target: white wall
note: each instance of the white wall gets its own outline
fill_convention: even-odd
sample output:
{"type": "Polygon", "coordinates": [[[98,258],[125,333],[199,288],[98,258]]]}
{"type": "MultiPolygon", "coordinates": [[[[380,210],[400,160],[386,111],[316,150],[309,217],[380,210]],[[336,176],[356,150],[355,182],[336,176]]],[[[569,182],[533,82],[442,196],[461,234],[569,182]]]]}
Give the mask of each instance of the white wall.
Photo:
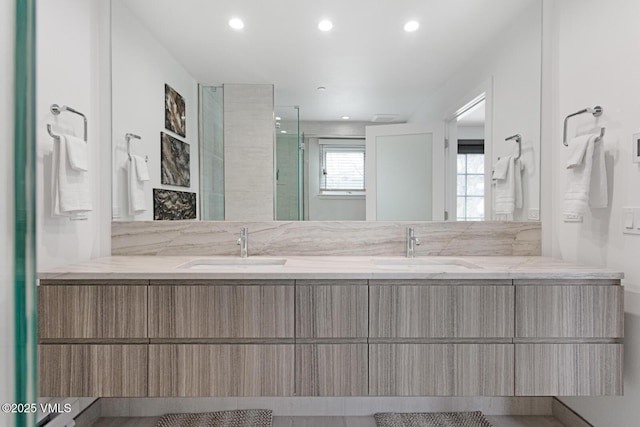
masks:
{"type": "MultiPolygon", "coordinates": [[[[0,65],[0,115],[5,125],[0,127],[0,158],[0,191],[4,196],[5,203],[0,204],[0,262],[0,308],[3,314],[3,320],[0,324],[0,364],[3,368],[0,372],[0,403],[14,401],[14,315],[13,287],[14,280],[13,261],[14,221],[14,204],[7,201],[13,200],[13,171],[13,126],[14,76],[13,60],[4,60],[0,65]]],[[[13,58],[14,54],[15,32],[15,3],[6,1],[0,3],[0,58],[13,58]]],[[[0,425],[7,426],[12,425],[12,416],[0,411],[0,425]]]]}
{"type": "Polygon", "coordinates": [[[186,71],[140,22],[120,0],[114,0],[112,5],[113,81],[113,110],[114,180],[115,194],[113,207],[114,219],[123,220],[153,220],[153,188],[161,188],[189,192],[199,192],[198,123],[198,89],[196,80],[186,71]],[[190,145],[190,187],[184,187],[161,184],[161,164],[160,135],[162,131],[190,145]],[[128,162],[127,147],[124,136],[127,132],[142,136],[142,141],[132,140],[131,153],[149,157],[148,163],[150,178],[145,184],[147,211],[134,217],[128,215],[128,197],[126,167],[128,162]],[[186,126],[186,138],[165,129],[165,82],[185,98],[186,126]]]}
{"type": "Polygon", "coordinates": [[[640,3],[636,0],[621,0],[605,3],[593,0],[564,0],[560,2],[545,0],[545,14],[551,21],[547,27],[551,29],[552,50],[544,55],[550,63],[550,117],[552,134],[543,147],[550,152],[552,186],[545,193],[544,204],[549,204],[552,217],[544,219],[544,228],[551,226],[551,233],[544,233],[545,239],[551,239],[552,255],[568,260],[625,271],[625,396],[612,398],[562,398],[563,401],[596,426],[632,427],[638,425],[640,417],[640,291],[640,236],[622,235],[622,207],[632,206],[640,207],[640,166],[631,162],[631,134],[640,131],[640,80],[637,73],[640,68],[640,51],[638,47],[640,32],[637,19],[640,15],[640,3]],[[605,144],[610,195],[610,208],[591,211],[585,215],[583,223],[564,223],[562,217],[562,199],[566,186],[566,170],[562,164],[568,151],[562,144],[562,121],[566,115],[588,106],[592,107],[597,104],[604,108],[604,115],[596,122],[593,116],[585,115],[571,119],[568,133],[570,137],[576,133],[597,130],[596,126],[606,126],[605,144]],[[594,32],[598,34],[594,37],[586,36],[594,32]]]}
{"type": "Polygon", "coordinates": [[[540,190],[539,186],[540,174],[540,86],[541,32],[541,10],[539,2],[535,1],[519,18],[513,20],[513,25],[502,32],[490,43],[488,48],[469,60],[436,91],[431,94],[425,94],[425,102],[412,116],[408,122],[440,123],[479,94],[479,89],[488,84],[492,87],[492,100],[486,104],[491,104],[493,121],[492,126],[487,125],[487,130],[492,129],[485,142],[488,146],[484,152],[492,158],[490,164],[495,164],[498,157],[516,153],[513,143],[503,141],[507,137],[517,133],[522,135],[522,160],[525,166],[523,177],[523,189],[525,197],[522,210],[517,210],[515,220],[526,220],[528,209],[539,208],[540,190]]]}
{"type": "Polygon", "coordinates": [[[457,139],[484,139],[484,134],[485,130],[484,126],[464,126],[458,125],[457,130],[457,139]]]}
{"type": "Polygon", "coordinates": [[[108,92],[102,92],[108,84],[109,72],[107,38],[109,21],[108,2],[97,0],[38,0],[37,5],[37,71],[36,75],[37,95],[36,105],[37,177],[37,253],[39,270],[110,254],[110,143],[104,132],[109,130],[109,119],[108,92]],[[88,146],[93,199],[93,210],[86,221],[71,221],[66,218],[52,218],[51,175],[53,141],[46,131],[46,123],[53,123],[56,127],[71,130],[82,136],[82,119],[72,113],[64,113],[56,117],[51,114],[49,108],[52,103],[68,105],[87,114],[89,127],[88,146]]]}

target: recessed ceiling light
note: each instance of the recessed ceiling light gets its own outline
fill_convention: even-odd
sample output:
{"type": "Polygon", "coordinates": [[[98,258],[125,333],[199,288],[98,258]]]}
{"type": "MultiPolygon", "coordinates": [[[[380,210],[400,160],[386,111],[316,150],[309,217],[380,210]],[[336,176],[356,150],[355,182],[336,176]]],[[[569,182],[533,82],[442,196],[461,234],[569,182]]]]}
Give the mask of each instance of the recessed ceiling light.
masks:
{"type": "Polygon", "coordinates": [[[412,32],[416,31],[419,27],[419,23],[416,21],[408,21],[404,26],[404,30],[407,32],[412,32]]]}
{"type": "Polygon", "coordinates": [[[285,134],[288,132],[285,130],[281,130],[280,133],[285,134]]]}
{"type": "Polygon", "coordinates": [[[238,18],[233,18],[229,20],[229,26],[234,29],[239,30],[244,28],[244,24],[243,21],[238,18]]]}
{"type": "Polygon", "coordinates": [[[351,117],[346,115],[341,117],[343,118],[341,119],[345,120],[349,120],[350,118],[351,117]]]}
{"type": "Polygon", "coordinates": [[[277,116],[275,118],[276,122],[277,121],[281,120],[281,117],[277,116]]]}
{"type": "Polygon", "coordinates": [[[323,20],[319,22],[318,27],[321,31],[329,31],[332,29],[333,25],[331,21],[327,20],[323,20]]]}
{"type": "Polygon", "coordinates": [[[321,86],[317,88],[317,91],[320,92],[324,92],[326,91],[326,87],[322,86],[321,86]]]}

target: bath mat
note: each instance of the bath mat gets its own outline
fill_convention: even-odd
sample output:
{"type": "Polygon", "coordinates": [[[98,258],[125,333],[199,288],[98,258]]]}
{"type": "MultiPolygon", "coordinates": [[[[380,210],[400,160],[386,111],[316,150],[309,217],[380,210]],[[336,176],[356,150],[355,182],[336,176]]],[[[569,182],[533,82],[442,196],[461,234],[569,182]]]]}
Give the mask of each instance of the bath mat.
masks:
{"type": "Polygon", "coordinates": [[[378,413],[374,416],[377,427],[493,427],[479,410],[475,412],[451,412],[429,413],[378,413]]]}
{"type": "Polygon", "coordinates": [[[227,411],[200,413],[168,414],[163,416],[155,425],[155,427],[272,427],[272,410],[233,410],[227,411]]]}

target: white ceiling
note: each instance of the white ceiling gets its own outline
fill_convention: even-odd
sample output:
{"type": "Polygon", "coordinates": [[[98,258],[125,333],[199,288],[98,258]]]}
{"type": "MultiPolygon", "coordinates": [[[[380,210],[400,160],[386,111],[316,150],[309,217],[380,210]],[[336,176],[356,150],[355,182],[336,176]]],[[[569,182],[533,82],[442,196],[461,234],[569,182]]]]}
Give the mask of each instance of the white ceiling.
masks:
{"type": "Polygon", "coordinates": [[[263,83],[276,85],[276,105],[300,105],[301,120],[340,120],[340,116],[347,115],[353,120],[369,121],[376,114],[398,114],[398,121],[404,121],[452,74],[517,18],[528,5],[538,0],[221,0],[121,0],[199,83],[206,85],[219,85],[225,83],[263,83]],[[230,28],[227,21],[233,16],[244,20],[245,28],[239,32],[230,28]],[[334,26],[332,31],[325,33],[318,30],[317,23],[324,18],[332,20],[334,26]],[[420,28],[414,33],[405,32],[402,25],[410,19],[419,20],[420,28]],[[323,85],[328,89],[322,94],[315,89],[323,85]]]}

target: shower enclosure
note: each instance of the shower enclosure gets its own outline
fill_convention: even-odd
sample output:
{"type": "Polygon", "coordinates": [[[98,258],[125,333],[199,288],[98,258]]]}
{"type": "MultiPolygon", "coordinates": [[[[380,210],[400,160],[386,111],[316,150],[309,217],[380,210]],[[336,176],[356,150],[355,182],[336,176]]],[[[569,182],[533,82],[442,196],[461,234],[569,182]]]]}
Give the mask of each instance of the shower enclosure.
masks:
{"type": "Polygon", "coordinates": [[[304,143],[300,133],[299,106],[275,106],[276,158],[275,184],[276,198],[276,220],[304,220],[304,190],[303,186],[304,166],[304,143]]]}

